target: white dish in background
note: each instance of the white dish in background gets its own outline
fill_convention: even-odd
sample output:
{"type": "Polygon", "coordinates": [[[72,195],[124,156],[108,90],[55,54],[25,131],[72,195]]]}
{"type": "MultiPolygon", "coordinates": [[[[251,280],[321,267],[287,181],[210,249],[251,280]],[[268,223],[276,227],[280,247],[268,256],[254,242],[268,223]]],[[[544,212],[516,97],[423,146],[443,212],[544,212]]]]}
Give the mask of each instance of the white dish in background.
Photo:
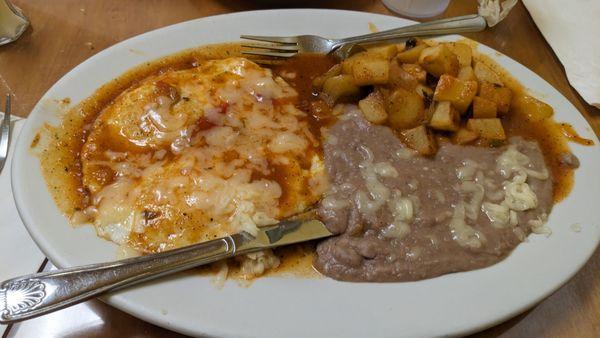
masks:
{"type": "MultiPolygon", "coordinates": [[[[594,251],[600,239],[600,209],[596,206],[600,195],[600,149],[597,138],[579,112],[553,87],[525,67],[481,44],[478,49],[493,58],[531,90],[556,109],[556,120],[570,122],[582,136],[594,140],[597,145],[589,147],[570,145],[582,164],[575,174],[575,185],[568,198],[554,207],[548,223],[553,232],[551,237],[532,235],[505,260],[485,269],[452,274],[417,282],[381,284],[347,283],[326,279],[260,278],[247,288],[230,281],[219,291],[212,285],[209,278],[191,274],[166,278],[104,297],[104,301],[149,322],[186,334],[237,337],[243,336],[300,337],[429,336],[466,334],[492,326],[531,307],[565,283],[580,269],[594,251]],[[582,226],[581,232],[574,232],[570,226],[576,222],[582,226]]],[[[12,172],[13,191],[19,212],[31,235],[45,254],[60,268],[116,259],[117,246],[97,237],[91,226],[73,229],[54,205],[41,173],[38,160],[28,149],[35,134],[45,122],[56,123],[59,118],[41,104],[44,100],[68,97],[75,103],[89,96],[100,86],[140,63],[200,45],[237,40],[240,34],[272,35],[316,34],[335,38],[368,33],[368,23],[373,23],[381,30],[413,23],[399,18],[359,12],[324,10],[272,10],[230,14],[189,21],[146,33],[115,45],[97,54],[69,72],[48,91],[32,111],[16,144],[12,172]]]]}

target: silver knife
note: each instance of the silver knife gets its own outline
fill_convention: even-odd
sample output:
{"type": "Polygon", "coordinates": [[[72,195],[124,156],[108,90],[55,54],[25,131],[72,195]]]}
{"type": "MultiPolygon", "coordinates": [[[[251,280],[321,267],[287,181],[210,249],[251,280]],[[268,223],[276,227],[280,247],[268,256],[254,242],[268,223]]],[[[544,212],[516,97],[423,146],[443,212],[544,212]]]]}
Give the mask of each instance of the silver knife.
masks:
{"type": "Polygon", "coordinates": [[[333,235],[322,222],[316,219],[313,210],[282,221],[276,225],[260,228],[256,237],[244,232],[174,250],[106,263],[95,264],[28,275],[7,280],[0,284],[0,324],[7,324],[28,319],[55,311],[70,306],[113,290],[126,287],[134,284],[220,260],[265,249],[327,237],[333,235]]]}

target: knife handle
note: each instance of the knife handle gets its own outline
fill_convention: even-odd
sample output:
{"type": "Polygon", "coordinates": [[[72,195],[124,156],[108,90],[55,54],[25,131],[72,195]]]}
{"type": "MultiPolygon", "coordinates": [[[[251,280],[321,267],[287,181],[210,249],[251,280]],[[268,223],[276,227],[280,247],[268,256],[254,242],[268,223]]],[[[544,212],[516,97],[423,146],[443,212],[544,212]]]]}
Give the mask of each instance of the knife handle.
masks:
{"type": "Polygon", "coordinates": [[[72,268],[33,274],[4,281],[0,285],[0,324],[6,324],[28,319],[55,311],[70,306],[99,295],[108,291],[149,280],[164,275],[173,273],[234,256],[236,252],[236,240],[231,236],[217,239],[169,251],[106,263],[95,264],[72,268]]]}

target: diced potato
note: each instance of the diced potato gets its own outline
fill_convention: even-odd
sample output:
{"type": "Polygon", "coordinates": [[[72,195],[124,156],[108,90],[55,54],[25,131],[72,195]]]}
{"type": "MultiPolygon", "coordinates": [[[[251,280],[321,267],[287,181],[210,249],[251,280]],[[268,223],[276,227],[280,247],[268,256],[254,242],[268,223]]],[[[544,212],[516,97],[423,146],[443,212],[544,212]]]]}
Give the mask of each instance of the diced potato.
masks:
{"type": "Polygon", "coordinates": [[[506,114],[509,110],[511,105],[512,96],[512,92],[509,88],[503,87],[487,82],[482,82],[479,88],[478,96],[489,100],[495,102],[497,106],[497,110],[500,115],[506,114]]]}
{"type": "Polygon", "coordinates": [[[428,72],[437,77],[447,74],[456,77],[459,70],[459,64],[457,56],[449,50],[446,43],[424,49],[419,57],[419,64],[428,72]]]}
{"type": "MultiPolygon", "coordinates": [[[[346,74],[350,74],[351,76],[353,72],[353,68],[356,63],[365,59],[375,58],[371,55],[367,54],[365,50],[364,52],[360,52],[353,55],[344,60],[341,64],[342,69],[341,73],[346,74]]],[[[374,57],[377,59],[384,59],[381,57],[374,57]]]]}
{"type": "Polygon", "coordinates": [[[476,62],[473,70],[476,77],[479,82],[487,82],[499,85],[499,86],[503,86],[503,83],[501,79],[499,74],[490,67],[482,62],[476,62]]]}
{"type": "Polygon", "coordinates": [[[378,56],[383,58],[389,60],[395,56],[398,52],[397,46],[392,44],[382,45],[384,46],[373,47],[369,48],[366,52],[371,55],[378,56]]]}
{"type": "Polygon", "coordinates": [[[450,50],[457,56],[459,63],[461,67],[470,67],[472,59],[472,49],[468,44],[456,42],[452,42],[447,44],[450,50]]]}
{"type": "Polygon", "coordinates": [[[429,126],[433,128],[438,130],[449,131],[454,131],[458,130],[460,121],[460,113],[447,101],[442,102],[437,103],[430,121],[429,126]]]}
{"type": "Polygon", "coordinates": [[[424,49],[429,47],[427,45],[423,43],[411,48],[398,53],[396,57],[401,63],[417,63],[418,60],[421,53],[424,49]]]}
{"type": "Polygon", "coordinates": [[[423,155],[434,155],[437,150],[437,143],[430,130],[423,125],[421,125],[414,128],[402,131],[401,134],[403,140],[407,145],[409,147],[417,151],[423,155]]]}
{"type": "Polygon", "coordinates": [[[390,69],[390,64],[386,59],[368,58],[364,58],[354,63],[352,70],[352,74],[354,78],[355,84],[359,86],[369,85],[388,84],[390,69]]]}
{"type": "Polygon", "coordinates": [[[450,101],[452,104],[461,114],[465,112],[471,103],[477,92],[477,81],[463,81],[449,75],[442,75],[439,80],[434,93],[434,101],[450,101]]]}
{"type": "Polygon", "coordinates": [[[503,127],[499,118],[494,118],[478,119],[472,118],[467,121],[467,128],[472,131],[476,132],[481,138],[494,141],[499,140],[505,140],[506,136],[503,127]]]}
{"type": "Polygon", "coordinates": [[[422,84],[420,84],[415,88],[415,92],[420,96],[425,99],[430,100],[432,100],[433,96],[433,90],[430,88],[422,84]]]}
{"type": "Polygon", "coordinates": [[[495,102],[476,96],[473,100],[473,118],[497,118],[497,106],[495,102]]]}
{"type": "Polygon", "coordinates": [[[386,99],[386,110],[388,114],[388,120],[390,125],[394,128],[400,130],[412,128],[423,122],[425,116],[423,99],[415,91],[411,92],[401,88],[396,88],[386,99]]]}
{"type": "Polygon", "coordinates": [[[386,121],[388,116],[384,106],[383,98],[380,92],[376,91],[370,94],[364,99],[359,101],[358,105],[364,116],[366,120],[372,123],[377,124],[381,124],[386,121]]]}
{"type": "Polygon", "coordinates": [[[479,138],[479,134],[478,133],[465,128],[461,128],[453,135],[452,140],[453,142],[461,145],[470,143],[478,139],[479,138]]]}
{"type": "Polygon", "coordinates": [[[331,67],[328,71],[314,79],[312,84],[315,89],[320,90],[321,90],[325,81],[329,78],[340,74],[342,68],[341,64],[335,64],[335,65],[331,67]]]}
{"type": "Polygon", "coordinates": [[[392,88],[396,88],[400,87],[410,91],[412,91],[417,87],[418,83],[417,79],[403,68],[398,62],[397,59],[392,59],[390,63],[389,78],[389,84],[392,88]]]}
{"type": "Polygon", "coordinates": [[[416,64],[411,64],[405,63],[401,65],[402,69],[414,77],[417,81],[421,83],[425,83],[426,79],[426,71],[420,66],[416,64]]]}
{"type": "Polygon", "coordinates": [[[471,66],[466,66],[468,67],[462,67],[459,71],[457,78],[464,81],[476,81],[477,79],[475,76],[473,69],[471,66]]]}
{"type": "Polygon", "coordinates": [[[331,101],[335,102],[342,97],[356,95],[360,92],[360,88],[354,83],[354,78],[350,75],[343,74],[331,77],[326,80],[323,85],[323,91],[331,101]]]}
{"type": "Polygon", "coordinates": [[[533,97],[525,95],[521,95],[512,100],[512,108],[514,112],[522,115],[527,117],[527,119],[531,121],[536,122],[543,120],[550,117],[554,114],[553,108],[549,105],[533,97]]]}

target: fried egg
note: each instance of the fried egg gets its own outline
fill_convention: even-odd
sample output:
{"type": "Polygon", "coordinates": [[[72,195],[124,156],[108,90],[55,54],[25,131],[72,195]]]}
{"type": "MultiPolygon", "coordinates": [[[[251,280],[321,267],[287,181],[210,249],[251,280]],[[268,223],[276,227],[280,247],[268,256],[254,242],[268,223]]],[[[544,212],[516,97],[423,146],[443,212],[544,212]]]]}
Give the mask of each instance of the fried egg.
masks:
{"type": "Polygon", "coordinates": [[[81,152],[82,180],[90,195],[90,206],[82,211],[95,226],[100,236],[143,252],[158,252],[241,231],[256,233],[258,228],[301,211],[317,202],[327,185],[318,139],[309,130],[306,114],[295,107],[297,92],[281,78],[273,76],[272,72],[244,58],[230,58],[209,61],[195,68],[169,71],[147,78],[123,92],[101,112],[92,125],[81,152]]]}

